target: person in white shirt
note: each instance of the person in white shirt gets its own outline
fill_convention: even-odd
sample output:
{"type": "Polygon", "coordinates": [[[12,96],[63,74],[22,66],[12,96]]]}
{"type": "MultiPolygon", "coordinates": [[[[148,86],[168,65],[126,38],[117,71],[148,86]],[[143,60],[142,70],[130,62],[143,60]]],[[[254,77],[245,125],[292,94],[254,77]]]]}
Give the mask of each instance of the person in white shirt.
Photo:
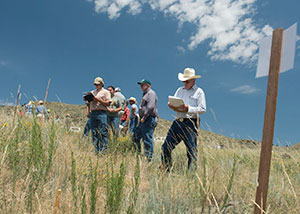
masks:
{"type": "Polygon", "coordinates": [[[184,86],[177,89],[177,90],[174,96],[180,98],[184,101],[184,104],[178,107],[176,107],[168,103],[169,108],[176,112],[176,118],[173,122],[169,130],[166,138],[162,147],[162,153],[161,155],[162,165],[165,170],[170,171],[172,164],[172,159],[171,154],[173,149],[182,141],[183,141],[187,149],[188,169],[191,169],[192,163],[197,167],[197,149],[198,125],[200,125],[199,114],[204,114],[206,111],[206,103],[204,91],[199,87],[195,84],[196,78],[200,78],[200,75],[195,75],[195,70],[192,68],[186,68],[183,73],[178,73],[178,79],[183,82],[184,86]]]}

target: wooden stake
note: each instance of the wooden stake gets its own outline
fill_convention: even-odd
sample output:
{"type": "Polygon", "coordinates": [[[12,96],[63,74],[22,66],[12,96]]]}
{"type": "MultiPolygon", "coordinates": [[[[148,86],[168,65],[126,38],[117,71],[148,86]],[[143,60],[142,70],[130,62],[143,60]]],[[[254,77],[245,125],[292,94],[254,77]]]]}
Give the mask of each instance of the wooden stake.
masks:
{"type": "Polygon", "coordinates": [[[54,214],[57,214],[58,208],[60,201],[61,189],[58,189],[55,203],[54,210],[54,214]]]}
{"type": "Polygon", "coordinates": [[[268,82],[267,91],[265,112],[264,121],[263,134],[262,138],[260,159],[258,180],[258,184],[256,192],[256,196],[254,214],[260,214],[266,212],[267,197],[271,161],[273,140],[274,132],[275,119],[277,98],[278,90],[278,84],[280,68],[281,54],[281,50],[283,33],[283,29],[281,28],[273,31],[272,44],[270,62],[268,82]]]}
{"type": "Polygon", "coordinates": [[[44,100],[44,104],[43,113],[44,113],[46,102],[48,94],[48,92],[50,84],[51,79],[49,78],[47,87],[45,96],[44,100]]]}
{"type": "Polygon", "coordinates": [[[17,113],[18,115],[18,108],[21,92],[20,94],[21,85],[19,85],[17,93],[17,97],[15,109],[13,120],[13,128],[15,124],[15,120],[17,113]]]}

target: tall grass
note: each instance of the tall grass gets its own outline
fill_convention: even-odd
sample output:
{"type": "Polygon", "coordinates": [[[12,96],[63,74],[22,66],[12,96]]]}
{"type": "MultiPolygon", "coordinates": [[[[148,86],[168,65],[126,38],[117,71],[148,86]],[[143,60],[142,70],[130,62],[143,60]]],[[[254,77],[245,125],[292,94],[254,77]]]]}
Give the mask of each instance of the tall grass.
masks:
{"type": "MultiPolygon", "coordinates": [[[[198,168],[192,171],[186,171],[187,162],[185,146],[181,144],[173,151],[174,168],[168,175],[159,171],[161,143],[156,143],[153,161],[149,164],[143,156],[138,156],[133,152],[131,138],[120,138],[110,142],[110,146],[106,156],[95,156],[90,140],[81,138],[81,133],[73,133],[65,130],[65,123],[50,121],[41,121],[36,118],[18,118],[13,126],[12,114],[0,114],[0,213],[53,213],[57,189],[62,190],[58,213],[173,213],[252,213],[257,182],[257,175],[259,156],[259,149],[245,146],[216,150],[210,143],[211,136],[202,136],[202,149],[198,157],[199,161],[198,168]]],[[[299,197],[300,181],[300,158],[299,151],[288,148],[274,148],[269,188],[268,213],[300,213],[299,197]]],[[[223,144],[219,141],[213,144],[223,144]]]]}

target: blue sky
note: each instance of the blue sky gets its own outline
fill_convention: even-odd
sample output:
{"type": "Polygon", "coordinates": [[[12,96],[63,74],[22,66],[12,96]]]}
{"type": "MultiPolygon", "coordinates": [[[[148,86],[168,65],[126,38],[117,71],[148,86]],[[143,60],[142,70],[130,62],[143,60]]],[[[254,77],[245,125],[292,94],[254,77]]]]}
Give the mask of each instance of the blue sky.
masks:
{"type": "MultiPolygon", "coordinates": [[[[57,0],[46,1],[34,0],[21,1],[9,0],[0,0],[0,88],[0,104],[14,103],[18,85],[21,84],[22,104],[29,100],[25,97],[43,99],[49,77],[52,78],[47,101],[58,101],[58,97],[62,102],[74,104],[83,104],[81,93],[93,89],[93,79],[97,76],[103,77],[106,85],[119,86],[126,97],[134,96],[139,100],[142,94],[136,82],[143,78],[149,79],[158,96],[158,105],[160,117],[172,120],[175,114],[167,108],[167,96],[172,95],[181,84],[176,75],[186,67],[192,67],[203,77],[197,80],[197,84],[205,91],[207,102],[207,113],[201,116],[201,128],[228,136],[261,140],[265,105],[267,78],[255,79],[259,38],[269,35],[272,30],[280,27],[287,28],[296,22],[300,22],[300,2],[296,0],[285,1],[273,0],[258,1],[254,0],[217,0],[213,1],[171,0],[57,0]]],[[[300,76],[300,43],[298,41],[294,69],[280,75],[274,143],[284,145],[300,142],[299,130],[300,118],[299,82],[300,76]]]]}

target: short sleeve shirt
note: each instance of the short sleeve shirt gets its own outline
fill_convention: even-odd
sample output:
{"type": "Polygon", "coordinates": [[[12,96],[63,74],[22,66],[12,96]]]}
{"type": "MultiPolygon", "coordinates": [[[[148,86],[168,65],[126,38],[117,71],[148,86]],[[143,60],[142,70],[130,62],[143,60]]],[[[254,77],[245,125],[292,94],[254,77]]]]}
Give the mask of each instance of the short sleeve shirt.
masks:
{"type": "MultiPolygon", "coordinates": [[[[99,91],[98,89],[91,91],[91,92],[94,96],[105,101],[107,101],[111,100],[111,96],[109,91],[103,88],[102,87],[99,91]]],[[[90,109],[91,111],[100,110],[107,110],[107,107],[100,103],[101,102],[95,101],[91,101],[90,104],[90,109]]]]}
{"type": "MultiPolygon", "coordinates": [[[[109,107],[113,109],[116,109],[122,106],[122,99],[118,96],[114,96],[111,98],[111,102],[112,101],[110,106],[109,107]]],[[[113,112],[108,112],[108,115],[113,116],[118,116],[118,112],[115,112],[111,113],[113,112]]]]}

